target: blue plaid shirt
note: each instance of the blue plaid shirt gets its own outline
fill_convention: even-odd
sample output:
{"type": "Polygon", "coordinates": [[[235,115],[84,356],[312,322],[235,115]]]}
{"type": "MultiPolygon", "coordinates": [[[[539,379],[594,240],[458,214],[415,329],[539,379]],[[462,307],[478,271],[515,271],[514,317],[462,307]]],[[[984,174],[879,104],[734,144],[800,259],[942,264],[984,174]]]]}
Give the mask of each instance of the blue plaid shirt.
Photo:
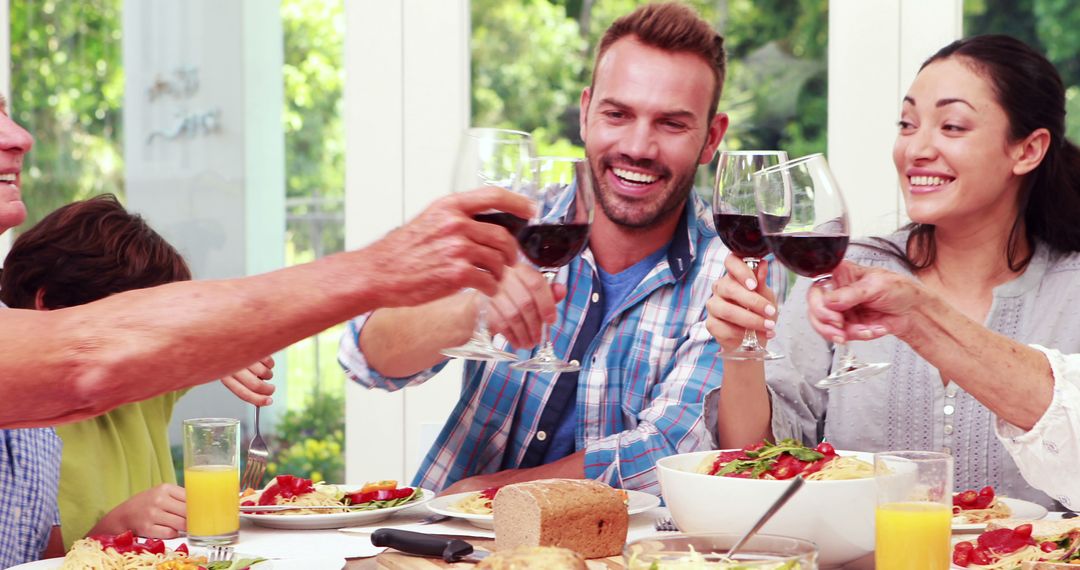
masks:
{"type": "MultiPolygon", "coordinates": [[[[716,237],[709,208],[696,196],[689,201],[666,257],[660,260],[603,324],[584,352],[576,390],[576,450],[585,450],[585,476],[619,487],[660,494],[654,463],[664,456],[710,448],[710,437],[702,418],[702,397],[721,382],[722,373],[717,344],[705,327],[705,306],[715,280],[721,276],[727,249],[716,237]]],[[[458,480],[479,474],[496,472],[505,465],[518,465],[539,432],[537,425],[558,375],[542,374],[526,383],[524,374],[503,363],[492,366],[483,362],[467,361],[460,399],[415,477],[413,484],[438,490],[458,480]]],[[[588,249],[560,271],[558,278],[569,290],[551,332],[557,354],[567,355],[582,327],[589,305],[602,302],[593,254],[588,249]]],[[[369,314],[350,320],[339,349],[339,360],[350,378],[365,386],[393,391],[428,380],[443,364],[407,378],[387,378],[370,368],[358,347],[359,334],[369,314]]],[[[531,351],[522,350],[517,354],[526,359],[531,351]]]]}
{"type": "Polygon", "coordinates": [[[37,560],[47,545],[52,527],[60,523],[57,500],[62,444],[52,428],[22,429],[0,430],[0,569],[37,560]]]}

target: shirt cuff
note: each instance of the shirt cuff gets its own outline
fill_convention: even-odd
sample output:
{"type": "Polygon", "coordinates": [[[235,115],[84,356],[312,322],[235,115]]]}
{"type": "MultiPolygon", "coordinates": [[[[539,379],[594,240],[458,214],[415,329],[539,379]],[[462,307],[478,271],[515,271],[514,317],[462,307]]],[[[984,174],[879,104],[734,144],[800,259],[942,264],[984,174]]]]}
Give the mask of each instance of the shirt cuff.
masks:
{"type": "Polygon", "coordinates": [[[432,367],[407,377],[401,378],[393,378],[382,375],[370,366],[359,346],[360,333],[372,313],[368,313],[348,321],[339,343],[338,360],[348,378],[355,382],[369,388],[379,388],[391,391],[395,391],[410,385],[420,383],[430,378],[440,371],[447,364],[445,360],[432,367]]]}
{"type": "MultiPolygon", "coordinates": [[[[1065,376],[1066,363],[1064,357],[1059,351],[1032,344],[1030,347],[1042,352],[1049,362],[1054,383],[1052,399],[1047,409],[1030,430],[1025,430],[998,417],[995,423],[995,432],[997,436],[1005,445],[1028,446],[1044,441],[1049,434],[1055,431],[1055,427],[1069,420],[1064,406],[1061,382],[1065,376]]],[[[1054,445],[1047,441],[1046,445],[1054,445]]]]}

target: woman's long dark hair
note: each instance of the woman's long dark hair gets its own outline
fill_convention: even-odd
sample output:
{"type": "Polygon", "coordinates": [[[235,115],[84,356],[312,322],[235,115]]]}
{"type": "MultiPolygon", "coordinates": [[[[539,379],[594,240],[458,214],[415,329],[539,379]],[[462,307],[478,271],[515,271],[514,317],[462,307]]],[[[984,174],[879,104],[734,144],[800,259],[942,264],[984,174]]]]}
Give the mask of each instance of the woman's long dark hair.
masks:
{"type": "MultiPolygon", "coordinates": [[[[1005,251],[1010,269],[1015,272],[1023,270],[1031,260],[1037,240],[1054,250],[1067,252],[1080,251],[1080,163],[1080,149],[1065,138],[1065,89],[1056,68],[1041,54],[1018,39],[1005,35],[980,35],[956,41],[941,49],[922,64],[920,71],[932,63],[952,57],[961,57],[988,80],[1009,121],[1011,142],[1019,141],[1041,127],[1049,130],[1051,140],[1042,162],[1031,172],[1026,175],[1018,197],[1019,212],[1012,226],[1005,251]],[[1030,247],[1029,253],[1021,258],[1021,234],[1022,230],[1030,247]]],[[[913,271],[930,267],[937,260],[933,225],[913,223],[904,228],[910,230],[905,250],[886,240],[875,240],[913,271]]]]}

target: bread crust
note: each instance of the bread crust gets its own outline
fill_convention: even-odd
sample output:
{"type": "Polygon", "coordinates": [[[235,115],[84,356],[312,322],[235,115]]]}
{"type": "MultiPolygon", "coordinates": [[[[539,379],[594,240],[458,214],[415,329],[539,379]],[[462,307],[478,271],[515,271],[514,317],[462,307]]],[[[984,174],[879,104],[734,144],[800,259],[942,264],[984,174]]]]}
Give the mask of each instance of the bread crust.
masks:
{"type": "Polygon", "coordinates": [[[509,485],[500,489],[493,502],[495,545],[497,552],[523,546],[554,546],[568,548],[588,558],[601,558],[620,554],[625,543],[629,520],[629,516],[621,494],[604,483],[592,480],[550,479],[509,485]]]}
{"type": "Polygon", "coordinates": [[[538,546],[522,546],[497,552],[484,559],[476,566],[476,570],[587,570],[585,559],[578,553],[566,548],[538,546]]]}

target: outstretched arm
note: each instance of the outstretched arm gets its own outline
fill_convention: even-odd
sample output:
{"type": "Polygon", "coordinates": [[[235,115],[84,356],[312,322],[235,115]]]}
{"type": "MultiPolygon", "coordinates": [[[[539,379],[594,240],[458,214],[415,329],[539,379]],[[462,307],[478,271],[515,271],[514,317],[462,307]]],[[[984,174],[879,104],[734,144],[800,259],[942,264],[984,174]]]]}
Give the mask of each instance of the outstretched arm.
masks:
{"type": "Polygon", "coordinates": [[[943,377],[952,379],[1004,421],[1026,430],[1031,428],[1047,410],[1053,396],[1054,380],[1047,358],[1039,351],[994,332],[969,318],[914,280],[886,270],[844,262],[834,274],[840,287],[829,293],[812,291],[810,297],[811,323],[820,335],[830,339],[871,340],[891,333],[909,345],[921,356],[941,371],[943,377]]]}
{"type": "Polygon", "coordinates": [[[516,242],[503,228],[473,221],[471,215],[491,208],[529,217],[533,208],[527,199],[499,189],[489,188],[439,199],[415,219],[367,248],[332,256],[310,263],[244,279],[175,283],[149,289],[126,292],[90,304],[47,312],[8,309],[0,314],[0,427],[46,426],[96,416],[116,406],[216,379],[352,316],[380,307],[418,305],[471,286],[493,295],[505,267],[517,262],[516,242]]]}

